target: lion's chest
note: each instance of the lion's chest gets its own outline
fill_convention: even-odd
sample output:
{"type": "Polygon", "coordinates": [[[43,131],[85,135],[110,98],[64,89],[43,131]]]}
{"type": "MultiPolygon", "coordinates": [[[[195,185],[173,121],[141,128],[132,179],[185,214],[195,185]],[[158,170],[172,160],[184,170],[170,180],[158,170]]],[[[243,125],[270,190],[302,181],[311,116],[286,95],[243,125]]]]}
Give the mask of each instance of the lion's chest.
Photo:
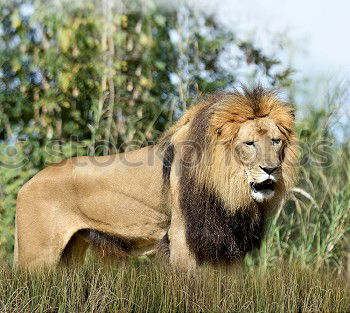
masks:
{"type": "Polygon", "coordinates": [[[180,202],[186,221],[186,238],[189,246],[199,262],[222,263],[230,263],[242,258],[248,252],[255,248],[259,248],[261,244],[264,232],[265,218],[262,213],[252,214],[247,210],[238,210],[232,214],[225,208],[222,201],[216,196],[214,192],[209,191],[204,188],[200,188],[192,182],[180,191],[180,202]]]}

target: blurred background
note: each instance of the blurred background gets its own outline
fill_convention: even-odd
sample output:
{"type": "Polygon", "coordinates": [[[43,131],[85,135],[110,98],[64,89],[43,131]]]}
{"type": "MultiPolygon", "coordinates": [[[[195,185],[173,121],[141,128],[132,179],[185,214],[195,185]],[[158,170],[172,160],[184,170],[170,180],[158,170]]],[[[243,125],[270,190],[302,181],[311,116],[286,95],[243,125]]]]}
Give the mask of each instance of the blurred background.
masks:
{"type": "Polygon", "coordinates": [[[299,0],[281,2],[276,0],[250,1],[180,1],[170,4],[164,1],[76,1],[56,0],[52,1],[0,0],[0,259],[7,263],[12,259],[16,195],[20,187],[43,167],[71,156],[109,154],[150,143],[191,105],[198,95],[219,90],[230,90],[240,82],[252,85],[260,81],[266,88],[278,88],[282,98],[294,104],[297,111],[297,127],[302,149],[299,185],[291,191],[285,204],[271,220],[266,239],[261,250],[250,254],[245,261],[247,266],[270,266],[280,261],[300,264],[314,269],[325,268],[348,275],[350,189],[349,148],[349,81],[350,61],[348,54],[350,43],[346,40],[350,22],[346,15],[349,11],[349,3],[345,1],[309,1],[305,3],[299,0]]]}

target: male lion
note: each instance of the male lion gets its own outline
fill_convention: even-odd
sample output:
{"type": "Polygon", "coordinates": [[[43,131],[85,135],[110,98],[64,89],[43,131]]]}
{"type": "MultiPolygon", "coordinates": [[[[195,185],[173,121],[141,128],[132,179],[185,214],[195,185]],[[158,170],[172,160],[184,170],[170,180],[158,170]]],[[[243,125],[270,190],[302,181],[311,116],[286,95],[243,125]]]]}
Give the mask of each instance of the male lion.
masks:
{"type": "Polygon", "coordinates": [[[26,268],[34,268],[57,265],[63,260],[67,262],[83,260],[88,246],[98,249],[100,257],[110,255],[114,258],[130,255],[147,255],[167,252],[171,265],[186,269],[193,269],[204,262],[214,264],[228,264],[241,260],[248,251],[261,245],[266,215],[278,207],[295,180],[297,158],[294,127],[294,115],[292,107],[277,98],[274,93],[259,87],[249,90],[244,87],[243,92],[221,93],[205,97],[187,111],[181,119],[163,135],[157,144],[131,152],[109,156],[72,158],[43,170],[22,187],[18,195],[16,216],[15,263],[26,268]]]}

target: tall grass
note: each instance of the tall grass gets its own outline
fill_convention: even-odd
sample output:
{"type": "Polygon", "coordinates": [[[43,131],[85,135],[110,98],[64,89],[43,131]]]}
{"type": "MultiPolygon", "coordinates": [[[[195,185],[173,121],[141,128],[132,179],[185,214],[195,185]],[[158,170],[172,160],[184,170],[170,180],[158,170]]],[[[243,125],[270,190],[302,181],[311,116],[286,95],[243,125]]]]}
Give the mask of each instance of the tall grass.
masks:
{"type": "Polygon", "coordinates": [[[290,192],[289,199],[286,204],[277,211],[276,215],[272,216],[263,246],[259,253],[247,257],[247,263],[251,265],[255,262],[260,265],[269,266],[274,266],[276,262],[298,263],[303,266],[308,266],[317,270],[326,268],[342,274],[348,271],[347,266],[349,254],[350,208],[350,173],[349,160],[341,156],[336,162],[341,164],[333,164],[331,168],[316,168],[302,169],[300,174],[303,178],[300,184],[290,192]]]}
{"type": "Polygon", "coordinates": [[[0,271],[0,300],[1,312],[161,312],[298,312],[339,312],[348,310],[350,306],[350,286],[346,280],[332,277],[328,272],[317,272],[295,266],[287,266],[280,265],[271,271],[258,268],[253,270],[245,269],[238,269],[231,271],[206,268],[192,277],[185,274],[173,272],[163,264],[130,262],[114,267],[103,267],[90,263],[79,269],[62,270],[30,275],[26,272],[14,271],[4,266],[0,271]]]}

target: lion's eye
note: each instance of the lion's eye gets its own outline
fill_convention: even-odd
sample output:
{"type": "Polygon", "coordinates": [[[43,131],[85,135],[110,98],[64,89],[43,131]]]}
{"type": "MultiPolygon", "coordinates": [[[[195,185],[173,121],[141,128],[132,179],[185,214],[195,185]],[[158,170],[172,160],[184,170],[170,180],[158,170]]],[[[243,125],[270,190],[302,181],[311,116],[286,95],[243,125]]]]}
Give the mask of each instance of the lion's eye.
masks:
{"type": "Polygon", "coordinates": [[[245,142],[246,145],[250,146],[254,146],[254,141],[249,141],[245,142]]]}
{"type": "Polygon", "coordinates": [[[278,145],[281,141],[281,139],[272,139],[273,146],[274,145],[278,145]]]}

